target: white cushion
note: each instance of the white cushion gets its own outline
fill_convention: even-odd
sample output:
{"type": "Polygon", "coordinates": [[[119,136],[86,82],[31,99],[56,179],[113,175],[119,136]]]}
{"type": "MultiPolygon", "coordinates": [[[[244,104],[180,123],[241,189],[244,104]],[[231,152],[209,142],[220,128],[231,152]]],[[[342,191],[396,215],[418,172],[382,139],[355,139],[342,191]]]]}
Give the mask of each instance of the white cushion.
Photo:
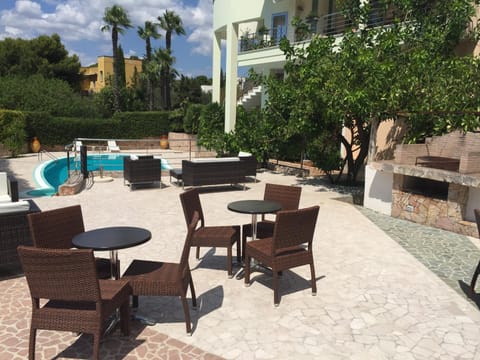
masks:
{"type": "Polygon", "coordinates": [[[239,157],[248,157],[252,156],[252,154],[248,152],[240,151],[238,154],[239,157]]]}
{"type": "Polygon", "coordinates": [[[132,154],[131,156],[130,154],[130,159],[133,160],[137,160],[140,158],[136,155],[132,154]]]}
{"type": "Polygon", "coordinates": [[[17,202],[1,203],[0,204],[0,214],[12,213],[19,212],[28,211],[30,207],[29,201],[21,200],[17,202]]]}
{"type": "Polygon", "coordinates": [[[0,203],[4,203],[11,202],[11,197],[7,194],[3,194],[1,195],[0,196],[0,203]]]}
{"type": "Polygon", "coordinates": [[[239,161],[241,160],[237,157],[226,157],[222,158],[200,158],[192,159],[191,162],[198,163],[217,162],[234,162],[239,161]]]}
{"type": "Polygon", "coordinates": [[[8,181],[6,172],[0,172],[0,195],[8,195],[8,186],[7,181],[8,181]]]}

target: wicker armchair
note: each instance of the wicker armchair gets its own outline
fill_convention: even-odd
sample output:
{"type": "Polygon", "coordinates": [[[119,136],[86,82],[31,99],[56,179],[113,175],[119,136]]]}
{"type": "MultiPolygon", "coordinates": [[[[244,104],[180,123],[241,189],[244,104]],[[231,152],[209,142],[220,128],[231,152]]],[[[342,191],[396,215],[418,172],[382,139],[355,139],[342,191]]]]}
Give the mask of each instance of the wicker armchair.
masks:
{"type": "Polygon", "coordinates": [[[161,159],[155,158],[152,156],[147,155],[145,156],[139,156],[138,159],[134,159],[134,160],[127,156],[123,158],[124,162],[124,183],[129,185],[131,190],[134,190],[134,187],[138,184],[158,183],[161,188],[161,159]]]}
{"type": "Polygon", "coordinates": [[[250,286],[250,262],[251,258],[255,258],[262,264],[271,268],[273,275],[274,301],[275,306],[279,306],[278,276],[281,271],[295,267],[309,264],[311,272],[311,280],[312,294],[316,296],[316,282],[312,249],[312,242],[318,214],[319,210],[319,206],[312,207],[298,210],[282,211],[277,213],[273,237],[247,242],[245,251],[246,255],[245,268],[245,285],[250,286]]]}
{"type": "Polygon", "coordinates": [[[191,245],[197,247],[196,254],[196,258],[199,259],[199,247],[225,247],[227,250],[227,270],[229,278],[233,277],[232,264],[232,248],[234,244],[236,244],[237,254],[237,261],[240,262],[240,226],[206,226],[204,216],[201,205],[198,189],[192,188],[179,195],[180,197],[187,226],[191,223],[194,213],[198,212],[200,219],[200,226],[194,233],[191,245]]]}
{"type": "MultiPolygon", "coordinates": [[[[472,294],[475,290],[475,286],[477,281],[477,279],[480,273],[480,261],[479,261],[472,277],[472,279],[470,285],[470,289],[472,292],[472,294]]],[[[478,231],[480,237],[480,208],[476,208],[478,209],[474,209],[474,213],[476,221],[478,231]]]]}
{"type": "Polygon", "coordinates": [[[189,285],[192,298],[192,305],[196,309],[196,297],[192,278],[188,262],[190,251],[192,237],[199,220],[199,214],[195,212],[191,222],[188,227],[188,231],[181,256],[180,263],[170,263],[141,260],[134,260],[127,269],[122,278],[128,280],[132,289],[133,301],[133,307],[138,306],[138,296],[180,296],[185,316],[186,330],[189,335],[192,331],[189,308],[187,302],[186,295],[189,285]]]}
{"type": "MultiPolygon", "coordinates": [[[[264,196],[264,200],[268,200],[277,202],[281,204],[281,210],[298,210],[302,187],[266,183],[265,187],[264,196]]],[[[275,221],[267,219],[265,214],[262,214],[261,220],[257,222],[257,229],[256,238],[264,238],[273,236],[273,232],[275,221]]],[[[242,225],[242,248],[244,251],[246,244],[246,238],[252,236],[252,227],[251,223],[242,225]]],[[[243,250],[242,254],[242,258],[245,259],[245,254],[243,250]]]]}
{"type": "MultiPolygon", "coordinates": [[[[33,245],[40,248],[61,249],[69,249],[73,247],[72,240],[74,236],[85,231],[82,212],[80,205],[66,207],[29,214],[27,218],[33,245]]],[[[103,258],[96,258],[96,262],[97,272],[100,279],[106,279],[111,278],[111,264],[109,259],[103,258]]]]}
{"type": "Polygon", "coordinates": [[[130,313],[129,302],[130,288],[127,281],[119,280],[98,280],[96,271],[95,262],[92,250],[83,250],[47,249],[19,246],[18,250],[20,258],[30,291],[32,302],[32,311],[29,346],[29,359],[35,359],[36,333],[38,329],[79,332],[93,334],[94,339],[93,354],[93,359],[99,359],[100,340],[103,329],[103,323],[119,308],[122,333],[129,335],[129,320],[130,313]],[[41,299],[48,300],[45,304],[41,299]]]}

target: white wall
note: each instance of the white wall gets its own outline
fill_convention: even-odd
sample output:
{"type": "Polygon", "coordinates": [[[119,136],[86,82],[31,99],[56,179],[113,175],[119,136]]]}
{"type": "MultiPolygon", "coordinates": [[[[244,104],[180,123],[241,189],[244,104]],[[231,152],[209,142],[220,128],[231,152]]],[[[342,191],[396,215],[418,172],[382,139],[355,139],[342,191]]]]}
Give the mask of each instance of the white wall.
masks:
{"type": "Polygon", "coordinates": [[[469,187],[469,193],[466,207],[465,220],[476,222],[473,210],[476,208],[480,208],[480,188],[469,187]]]}
{"type": "Polygon", "coordinates": [[[392,199],[393,173],[376,170],[369,165],[367,165],[365,169],[364,207],[371,209],[390,216],[391,215],[392,199]]]}

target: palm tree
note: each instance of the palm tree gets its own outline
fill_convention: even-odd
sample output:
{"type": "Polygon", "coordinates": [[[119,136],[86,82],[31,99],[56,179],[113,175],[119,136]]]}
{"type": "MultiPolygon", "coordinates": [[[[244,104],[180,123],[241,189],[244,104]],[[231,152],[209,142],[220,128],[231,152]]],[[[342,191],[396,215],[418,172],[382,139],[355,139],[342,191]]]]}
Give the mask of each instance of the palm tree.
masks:
{"type": "Polygon", "coordinates": [[[106,24],[101,27],[102,32],[111,31],[113,56],[114,84],[114,112],[120,112],[120,101],[119,80],[118,57],[118,33],[123,34],[126,29],[132,27],[130,20],[124,9],[121,6],[115,5],[114,6],[105,8],[103,20],[106,24]]]}
{"type": "Polygon", "coordinates": [[[138,35],[145,41],[146,45],[146,51],[144,65],[144,72],[146,73],[147,90],[148,108],[151,112],[153,109],[153,92],[152,79],[148,71],[145,71],[148,67],[148,63],[152,60],[152,55],[151,38],[158,39],[162,36],[157,32],[157,25],[149,21],[145,21],[144,29],[140,25],[137,29],[138,35]]]}
{"type": "MultiPolygon", "coordinates": [[[[162,83],[167,75],[170,80],[177,73],[171,70],[171,66],[175,59],[171,55],[169,51],[165,49],[157,49],[154,53],[151,60],[148,64],[146,68],[148,75],[155,80],[160,80],[161,85],[162,83]]],[[[166,108],[164,88],[162,87],[160,88],[161,96],[161,104],[162,108],[166,108]]]]}
{"type": "MultiPolygon", "coordinates": [[[[166,47],[166,51],[171,55],[171,42],[172,34],[174,33],[177,35],[185,35],[185,31],[183,27],[181,18],[173,11],[166,10],[163,16],[158,17],[159,22],[159,26],[165,31],[166,47]]],[[[166,109],[170,109],[171,105],[170,86],[170,70],[169,66],[164,69],[162,80],[162,86],[164,97],[164,101],[166,109]]]]}

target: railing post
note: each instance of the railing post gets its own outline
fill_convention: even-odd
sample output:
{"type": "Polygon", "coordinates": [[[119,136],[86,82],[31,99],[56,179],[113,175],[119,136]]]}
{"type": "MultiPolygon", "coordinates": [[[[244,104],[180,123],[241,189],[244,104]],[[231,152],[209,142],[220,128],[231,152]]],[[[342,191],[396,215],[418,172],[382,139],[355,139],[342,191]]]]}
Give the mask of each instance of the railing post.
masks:
{"type": "Polygon", "coordinates": [[[189,160],[191,160],[192,143],[192,138],[189,138],[189,160]]]}

